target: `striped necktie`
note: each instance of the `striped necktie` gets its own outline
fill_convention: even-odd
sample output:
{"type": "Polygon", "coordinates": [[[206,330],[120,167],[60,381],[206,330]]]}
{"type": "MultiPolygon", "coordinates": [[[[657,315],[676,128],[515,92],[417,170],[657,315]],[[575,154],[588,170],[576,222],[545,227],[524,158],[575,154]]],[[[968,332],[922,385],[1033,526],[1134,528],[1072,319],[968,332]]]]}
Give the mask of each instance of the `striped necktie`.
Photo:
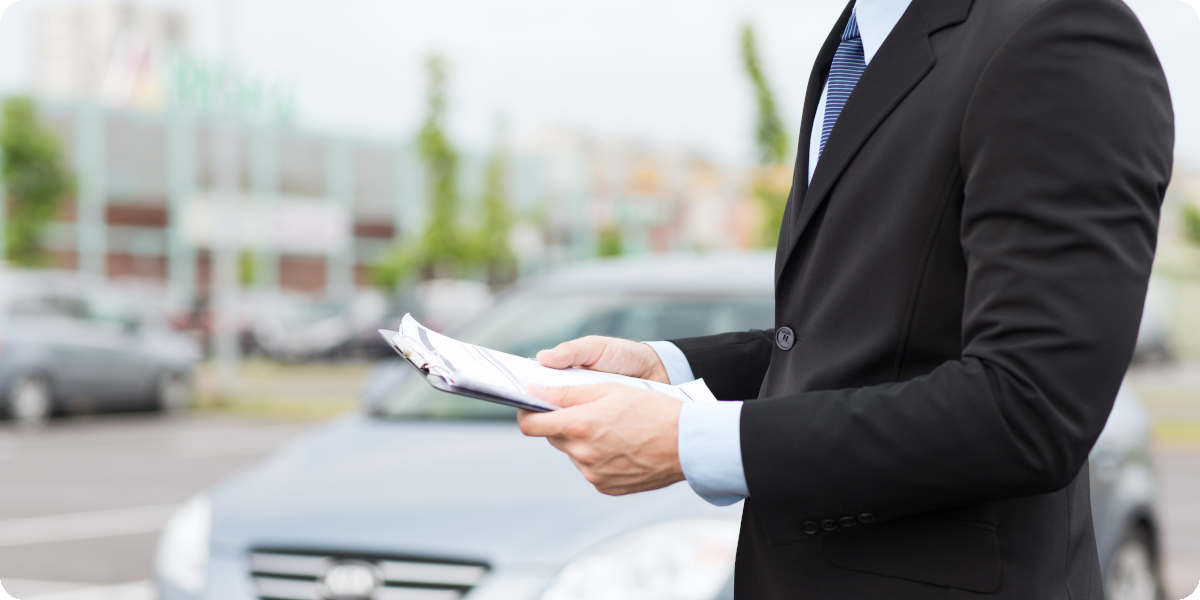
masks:
{"type": "Polygon", "coordinates": [[[852,14],[841,37],[841,41],[834,55],[827,80],[827,94],[826,105],[820,140],[819,155],[822,154],[832,131],[847,101],[866,68],[863,47],[856,18],[856,12],[852,14]]]}

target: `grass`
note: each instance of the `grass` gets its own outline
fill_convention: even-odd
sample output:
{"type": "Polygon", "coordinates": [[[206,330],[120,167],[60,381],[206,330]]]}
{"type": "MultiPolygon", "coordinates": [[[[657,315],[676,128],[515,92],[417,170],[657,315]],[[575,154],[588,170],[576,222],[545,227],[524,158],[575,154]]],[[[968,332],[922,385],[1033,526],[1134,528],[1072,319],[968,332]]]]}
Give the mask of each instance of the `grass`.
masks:
{"type": "Polygon", "coordinates": [[[1154,442],[1173,444],[1200,444],[1200,421],[1166,421],[1153,424],[1152,432],[1154,442]]]}
{"type": "Polygon", "coordinates": [[[194,408],[200,412],[211,412],[296,420],[327,420],[355,410],[360,406],[363,385],[371,368],[369,364],[357,362],[319,362],[299,364],[275,363],[252,358],[241,364],[234,385],[222,385],[215,365],[208,363],[201,365],[196,374],[196,399],[194,408]]]}

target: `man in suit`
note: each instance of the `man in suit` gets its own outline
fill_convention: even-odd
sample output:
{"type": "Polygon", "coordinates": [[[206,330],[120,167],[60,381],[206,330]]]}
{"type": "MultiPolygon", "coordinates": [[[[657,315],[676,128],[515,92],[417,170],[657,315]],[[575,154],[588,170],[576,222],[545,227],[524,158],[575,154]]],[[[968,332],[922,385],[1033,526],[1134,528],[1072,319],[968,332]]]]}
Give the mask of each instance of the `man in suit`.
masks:
{"type": "Polygon", "coordinates": [[[746,499],[734,580],[739,598],[1101,598],[1103,593],[1090,513],[1087,455],[1104,425],[1133,348],[1155,248],[1158,216],[1173,161],[1173,118],[1167,85],[1151,44],[1133,14],[1118,0],[860,0],[847,6],[818,54],[808,87],[792,192],[783,219],[777,250],[775,329],[644,344],[608,338],[582,338],[538,354],[549,367],[579,366],[671,382],[702,376],[722,403],[681,405],[663,396],[616,386],[539,389],[534,393],[566,408],[518,417],[525,434],[548,437],[601,492],[617,495],[652,489],[683,480],[714,504],[746,499]]]}

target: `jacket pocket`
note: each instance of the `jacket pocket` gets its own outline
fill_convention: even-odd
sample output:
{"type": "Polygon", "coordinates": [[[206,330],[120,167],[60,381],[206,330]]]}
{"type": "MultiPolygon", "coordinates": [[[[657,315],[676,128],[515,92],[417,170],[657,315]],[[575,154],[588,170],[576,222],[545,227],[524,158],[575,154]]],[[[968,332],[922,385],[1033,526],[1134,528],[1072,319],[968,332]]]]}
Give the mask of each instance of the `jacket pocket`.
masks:
{"type": "Polygon", "coordinates": [[[1003,574],[1003,566],[996,527],[988,523],[948,519],[943,515],[932,515],[837,532],[822,537],[823,551],[827,561],[835,567],[976,592],[989,593],[999,590],[1003,574]]]}

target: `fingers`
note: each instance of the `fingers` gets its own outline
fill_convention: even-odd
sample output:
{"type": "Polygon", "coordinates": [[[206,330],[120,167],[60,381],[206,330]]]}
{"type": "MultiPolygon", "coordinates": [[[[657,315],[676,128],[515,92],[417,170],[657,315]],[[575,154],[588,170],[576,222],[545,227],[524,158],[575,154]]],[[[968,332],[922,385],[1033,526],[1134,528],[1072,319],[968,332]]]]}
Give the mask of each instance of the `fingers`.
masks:
{"type": "Polygon", "coordinates": [[[587,367],[595,364],[604,353],[606,345],[604,338],[597,336],[587,336],[558,344],[555,348],[539,351],[536,357],[541,364],[548,367],[562,369],[573,367],[587,367]]]}
{"type": "Polygon", "coordinates": [[[568,435],[586,429],[591,417],[588,412],[570,409],[591,403],[607,395],[618,391],[614,387],[624,387],[617,384],[600,384],[596,385],[553,387],[531,385],[528,393],[541,400],[559,406],[559,410],[548,412],[519,411],[518,422],[521,430],[525,435],[535,437],[544,437],[568,435]]]}
{"type": "Polygon", "coordinates": [[[594,385],[572,386],[552,386],[530,385],[527,390],[531,395],[540,400],[562,408],[576,406],[593,402],[613,392],[613,386],[618,384],[596,384],[594,385]]]}
{"type": "Polygon", "coordinates": [[[520,410],[517,418],[520,429],[524,435],[532,437],[544,437],[557,436],[561,434],[567,420],[558,411],[542,413],[524,410],[520,410]]]}

